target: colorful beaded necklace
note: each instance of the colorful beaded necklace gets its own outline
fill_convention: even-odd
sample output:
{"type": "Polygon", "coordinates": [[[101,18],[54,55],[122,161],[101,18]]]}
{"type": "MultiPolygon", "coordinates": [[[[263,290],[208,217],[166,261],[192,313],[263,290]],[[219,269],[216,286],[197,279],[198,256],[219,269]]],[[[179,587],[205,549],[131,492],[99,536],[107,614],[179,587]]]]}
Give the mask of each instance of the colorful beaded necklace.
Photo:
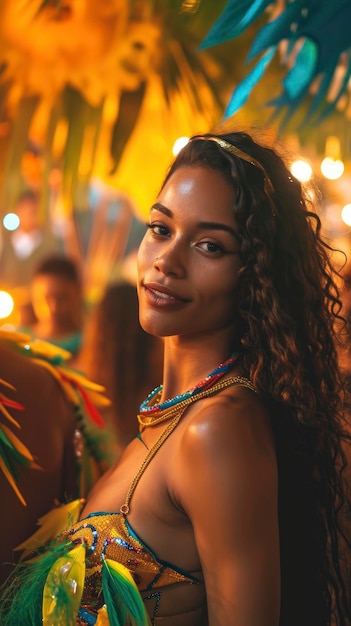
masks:
{"type": "Polygon", "coordinates": [[[233,353],[226,361],[220,364],[202,380],[193,387],[183,393],[178,395],[173,398],[168,399],[161,403],[157,403],[157,397],[160,397],[163,389],[162,385],[158,386],[150,393],[146,399],[140,406],[140,411],[137,417],[140,425],[144,427],[157,424],[170,418],[174,412],[191,403],[197,398],[197,396],[215,385],[232,367],[240,353],[233,353]]]}

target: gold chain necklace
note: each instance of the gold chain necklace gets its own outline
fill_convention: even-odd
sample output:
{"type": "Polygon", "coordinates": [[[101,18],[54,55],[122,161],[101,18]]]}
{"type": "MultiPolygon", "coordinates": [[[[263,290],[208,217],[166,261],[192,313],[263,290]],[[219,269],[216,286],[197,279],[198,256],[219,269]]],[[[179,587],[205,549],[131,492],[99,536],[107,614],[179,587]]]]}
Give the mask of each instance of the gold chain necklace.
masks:
{"type": "Polygon", "coordinates": [[[130,510],[130,501],[137,485],[143,473],[160,448],[176,427],[188,406],[201,398],[208,397],[223,389],[236,384],[237,385],[243,386],[255,391],[254,387],[249,379],[239,376],[233,376],[218,382],[211,387],[191,397],[164,411],[163,415],[153,419],[151,416],[147,418],[143,416],[138,415],[138,420],[142,427],[152,426],[173,418],[152,447],[147,454],[131,484],[126,495],[125,502],[120,508],[120,512],[126,516],[130,510]],[[147,420],[147,423],[142,423],[147,420]]]}
{"type": "Polygon", "coordinates": [[[166,409],[160,413],[157,413],[157,416],[150,415],[138,414],[137,417],[139,424],[143,429],[149,426],[155,426],[170,419],[189,405],[198,400],[209,395],[209,393],[214,393],[218,391],[234,384],[238,384],[254,390],[254,388],[250,380],[244,377],[238,376],[233,376],[218,382],[208,389],[186,399],[181,401],[168,409],[166,409]]]}

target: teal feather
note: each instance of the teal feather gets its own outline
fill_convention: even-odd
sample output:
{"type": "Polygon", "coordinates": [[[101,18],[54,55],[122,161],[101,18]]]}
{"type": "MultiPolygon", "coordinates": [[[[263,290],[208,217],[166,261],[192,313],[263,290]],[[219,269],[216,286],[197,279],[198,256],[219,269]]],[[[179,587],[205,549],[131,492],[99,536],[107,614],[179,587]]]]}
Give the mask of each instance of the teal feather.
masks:
{"type": "MultiPolygon", "coordinates": [[[[265,49],[277,44],[284,39],[289,39],[291,36],[291,24],[296,18],[297,9],[296,7],[296,3],[292,3],[287,6],[285,11],[272,21],[264,25],[258,32],[251,46],[248,57],[249,61],[259,54],[263,52],[265,49]]],[[[291,44],[295,45],[295,38],[291,44]]]]}
{"type": "Polygon", "coordinates": [[[285,78],[283,82],[286,94],[288,95],[289,99],[294,100],[302,94],[311,82],[315,73],[315,69],[317,64],[318,54],[318,48],[314,42],[307,40],[306,41],[298,53],[294,65],[285,78]]]}
{"type": "Polygon", "coordinates": [[[224,119],[228,118],[237,112],[246,102],[251,92],[262,76],[274,56],[276,49],[273,47],[262,56],[260,60],[253,69],[236,88],[231,98],[224,114],[224,119]]]}
{"type": "Polygon", "coordinates": [[[346,40],[350,41],[350,33],[349,24],[347,24],[347,19],[350,14],[350,4],[349,0],[336,1],[332,2],[328,0],[311,0],[307,3],[303,2],[306,7],[306,11],[302,12],[296,23],[296,28],[293,33],[298,37],[307,36],[313,38],[322,45],[331,45],[333,49],[337,49],[340,45],[340,41],[334,41],[331,36],[324,42],[324,38],[328,31],[337,32],[342,37],[346,36],[346,40]]]}
{"type": "Polygon", "coordinates": [[[205,49],[223,42],[227,41],[236,37],[246,30],[251,23],[271,4],[271,0],[230,0],[222,13],[200,45],[200,49],[205,49]]]}
{"type": "MultiPolygon", "coordinates": [[[[349,56],[351,45],[351,0],[290,0],[275,19],[267,23],[257,32],[248,54],[248,62],[260,54],[264,55],[284,41],[286,45],[285,63],[285,78],[282,82],[283,94],[274,101],[277,108],[277,116],[280,116],[284,109],[288,109],[286,120],[290,117],[310,94],[310,87],[317,77],[321,78],[310,109],[303,124],[307,123],[314,117],[322,119],[333,110],[343,94],[348,90],[349,80],[343,80],[333,103],[327,101],[328,87],[331,83],[342,54],[349,56]],[[294,61],[294,68],[289,67],[288,59],[290,54],[299,40],[305,43],[294,61]]],[[[263,0],[229,0],[222,13],[201,44],[201,48],[213,46],[238,37],[259,18],[262,18],[270,2],[263,0]]],[[[235,87],[232,97],[225,113],[224,118],[238,111],[246,102],[254,86],[262,77],[264,72],[265,61],[263,57],[257,66],[235,87]]],[[[270,106],[267,102],[262,104],[270,106]]]]}
{"type": "Polygon", "coordinates": [[[146,612],[144,603],[134,582],[128,570],[123,566],[106,558],[103,563],[102,574],[102,586],[104,599],[107,609],[110,626],[151,626],[149,618],[146,612]]]}

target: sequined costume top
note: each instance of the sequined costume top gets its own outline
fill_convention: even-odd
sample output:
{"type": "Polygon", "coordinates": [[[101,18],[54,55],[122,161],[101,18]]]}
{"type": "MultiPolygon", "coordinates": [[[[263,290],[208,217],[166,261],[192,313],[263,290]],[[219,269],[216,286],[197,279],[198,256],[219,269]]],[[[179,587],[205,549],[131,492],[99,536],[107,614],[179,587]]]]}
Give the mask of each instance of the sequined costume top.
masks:
{"type": "MultiPolygon", "coordinates": [[[[82,600],[78,615],[78,622],[81,626],[95,624],[94,617],[103,606],[105,601],[101,592],[101,575],[102,565],[105,559],[119,563],[126,567],[132,575],[133,579],[147,606],[148,612],[151,616],[151,623],[156,624],[163,589],[167,586],[179,583],[194,584],[203,584],[201,580],[189,573],[181,570],[172,564],[161,560],[145,545],[132,529],[127,518],[130,502],[139,479],[163,442],[162,436],[167,433],[167,429],[149,452],[140,469],[129,490],[128,504],[123,505],[126,509],[126,514],[118,513],[93,513],[79,522],[67,533],[67,537],[75,544],[83,542],[86,546],[86,578],[82,600]]],[[[233,376],[223,382],[219,382],[203,392],[205,397],[219,391],[227,386],[236,385],[243,385],[253,390],[252,384],[245,378],[233,376]]],[[[175,417],[174,425],[170,424],[168,429],[171,434],[182,414],[175,417]]]]}
{"type": "Polygon", "coordinates": [[[78,616],[77,624],[82,626],[96,624],[98,610],[104,606],[101,584],[101,572],[103,559],[107,558],[124,565],[130,572],[139,590],[144,596],[144,602],[153,604],[151,623],[155,623],[161,598],[162,588],[180,582],[191,584],[199,584],[200,580],[171,564],[158,559],[145,545],[131,528],[126,517],[120,513],[93,513],[80,521],[67,533],[67,537],[76,544],[84,542],[86,546],[86,569],[84,589],[78,616]]]}

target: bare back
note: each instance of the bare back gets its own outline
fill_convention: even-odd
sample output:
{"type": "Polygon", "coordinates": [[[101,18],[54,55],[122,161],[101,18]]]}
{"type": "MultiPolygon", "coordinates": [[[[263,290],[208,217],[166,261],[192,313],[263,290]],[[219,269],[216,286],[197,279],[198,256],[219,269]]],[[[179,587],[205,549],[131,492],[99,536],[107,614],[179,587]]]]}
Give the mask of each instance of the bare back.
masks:
{"type": "Polygon", "coordinates": [[[14,432],[32,453],[36,462],[41,469],[24,469],[20,477],[20,488],[27,505],[23,506],[2,472],[0,472],[0,486],[4,508],[1,521],[0,558],[1,568],[1,579],[4,580],[11,570],[10,564],[15,560],[14,548],[29,537],[36,530],[38,518],[45,514],[56,504],[75,495],[75,459],[73,441],[76,419],[73,408],[64,395],[60,386],[49,372],[29,359],[18,354],[12,349],[1,344],[0,377],[15,387],[14,391],[6,389],[5,394],[24,406],[23,410],[10,409],[12,414],[22,427],[14,432]]]}

